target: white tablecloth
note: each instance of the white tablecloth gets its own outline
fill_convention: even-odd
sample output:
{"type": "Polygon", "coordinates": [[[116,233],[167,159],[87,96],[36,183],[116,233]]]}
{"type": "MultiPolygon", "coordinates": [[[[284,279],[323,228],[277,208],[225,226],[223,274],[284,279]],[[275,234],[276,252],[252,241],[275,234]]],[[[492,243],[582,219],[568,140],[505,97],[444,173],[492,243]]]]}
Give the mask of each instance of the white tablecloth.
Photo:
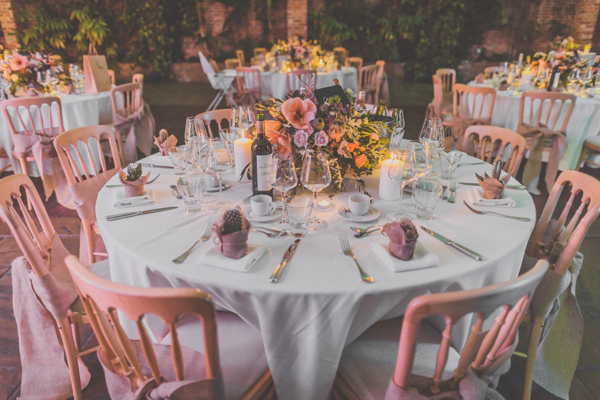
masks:
{"type": "MultiPolygon", "coordinates": [[[[340,70],[336,70],[331,72],[317,72],[317,76],[316,89],[334,85],[334,79],[338,79],[341,86],[345,89],[351,88],[356,94],[358,90],[358,79],[357,70],[353,67],[344,67],[340,70]]],[[[286,74],[282,73],[261,71],[261,90],[263,96],[272,97],[280,99],[284,99],[286,94],[286,74]]],[[[224,70],[226,74],[235,76],[235,70],[224,70]]]]}
{"type": "MultiPolygon", "coordinates": [[[[309,233],[301,242],[277,284],[269,283],[269,277],[293,239],[270,239],[259,233],[251,233],[249,241],[268,246],[268,250],[247,274],[203,265],[201,257],[213,244],[211,240],[198,246],[182,265],[174,265],[171,260],[183,252],[203,233],[210,218],[217,217],[212,211],[186,215],[181,201],[169,196],[156,205],[123,210],[112,207],[113,189],[103,188],[97,202],[98,224],[108,250],[112,281],[143,287],[195,287],[210,293],[218,305],[237,314],[261,333],[278,396],[283,399],[326,399],[331,388],[343,348],[377,321],[402,315],[411,298],[426,293],[472,289],[508,280],[517,276],[528,239],[535,223],[535,205],[527,191],[508,190],[517,203],[516,208],[497,210],[514,215],[531,217],[532,221],[526,223],[498,217],[472,214],[462,203],[471,187],[459,185],[455,204],[439,201],[432,221],[416,221],[482,254],[486,258],[479,262],[465,256],[419,230],[419,241],[441,259],[439,267],[394,274],[368,250],[372,243],[383,243],[387,240],[379,233],[363,239],[354,239],[350,226],[370,226],[376,223],[356,223],[345,220],[337,212],[339,207],[347,204],[349,193],[342,193],[332,198],[336,206],[318,213],[330,223],[327,230],[309,233]],[[359,261],[376,282],[370,284],[362,282],[353,261],[342,254],[338,237],[340,233],[347,234],[359,261]],[[171,205],[180,206],[175,210],[109,222],[104,219],[109,214],[171,205]]],[[[368,190],[376,199],[374,204],[382,213],[379,223],[385,222],[385,215],[396,208],[397,203],[377,200],[378,169],[373,176],[365,178],[368,190]]],[[[223,194],[229,201],[236,202],[250,196],[250,183],[236,183],[223,194]]],[[[492,171],[490,165],[459,167],[459,180],[475,181],[474,172],[492,171]]],[[[162,174],[151,187],[165,189],[177,179],[165,169],[153,169],[152,174],[162,174]]],[[[470,319],[455,329],[454,345],[461,347],[470,319]]]]}

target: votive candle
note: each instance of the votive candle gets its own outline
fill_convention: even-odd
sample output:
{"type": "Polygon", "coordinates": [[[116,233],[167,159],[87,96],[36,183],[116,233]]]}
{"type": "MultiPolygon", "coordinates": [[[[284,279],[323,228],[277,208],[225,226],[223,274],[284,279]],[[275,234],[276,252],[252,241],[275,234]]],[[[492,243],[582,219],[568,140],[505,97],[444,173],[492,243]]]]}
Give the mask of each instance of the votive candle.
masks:
{"type": "MultiPolygon", "coordinates": [[[[240,180],[239,179],[246,166],[251,163],[251,152],[252,140],[248,138],[242,137],[234,141],[234,148],[235,166],[236,180],[240,180]]],[[[245,174],[240,181],[243,182],[248,182],[247,174],[245,174]]]]}

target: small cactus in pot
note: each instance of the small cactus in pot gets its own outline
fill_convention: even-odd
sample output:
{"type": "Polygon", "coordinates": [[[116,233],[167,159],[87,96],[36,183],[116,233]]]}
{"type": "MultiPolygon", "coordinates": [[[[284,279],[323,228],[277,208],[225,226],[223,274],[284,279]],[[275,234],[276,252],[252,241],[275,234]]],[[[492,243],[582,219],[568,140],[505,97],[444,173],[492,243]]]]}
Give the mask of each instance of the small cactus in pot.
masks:
{"type": "Polygon", "coordinates": [[[121,171],[119,175],[120,180],[124,187],[126,197],[134,197],[143,195],[144,191],[144,186],[150,176],[150,172],[146,175],[142,177],[142,165],[138,164],[135,168],[130,164],[125,171],[121,171]]]}
{"type": "Polygon", "coordinates": [[[218,220],[213,225],[213,230],[217,237],[217,246],[220,252],[228,258],[239,259],[246,255],[248,247],[248,236],[251,224],[244,215],[239,207],[225,211],[218,220]]]}
{"type": "Polygon", "coordinates": [[[485,172],[483,177],[477,174],[475,174],[479,184],[483,191],[483,197],[487,199],[499,199],[503,197],[503,193],[507,183],[510,178],[508,174],[501,178],[502,168],[505,163],[498,159],[493,163],[492,176],[488,176],[485,172]]]}

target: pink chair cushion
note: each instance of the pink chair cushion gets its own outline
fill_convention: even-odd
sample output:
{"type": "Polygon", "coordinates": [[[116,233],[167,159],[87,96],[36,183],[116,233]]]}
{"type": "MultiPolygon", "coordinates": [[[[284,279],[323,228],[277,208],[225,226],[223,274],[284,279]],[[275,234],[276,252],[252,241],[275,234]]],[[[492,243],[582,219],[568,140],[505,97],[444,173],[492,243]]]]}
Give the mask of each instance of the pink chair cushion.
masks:
{"type": "MultiPolygon", "coordinates": [[[[381,321],[371,327],[344,349],[338,370],[341,375],[360,399],[384,399],[392,378],[395,369],[402,323],[402,317],[389,320],[381,321]]],[[[437,355],[442,337],[440,332],[424,320],[420,327],[412,374],[429,378],[434,375],[437,355]]],[[[448,360],[443,375],[443,379],[451,378],[460,358],[459,353],[451,347],[448,356],[448,360]]]]}
{"type": "MultiPolygon", "coordinates": [[[[227,312],[217,312],[217,331],[221,364],[225,386],[226,399],[239,399],[258,379],[268,368],[267,361],[261,334],[235,314],[227,312]]],[[[178,324],[177,333],[182,346],[192,349],[200,353],[204,353],[202,332],[199,318],[185,316],[178,324]]],[[[159,344],[171,345],[171,336],[169,332],[159,344]]]]}

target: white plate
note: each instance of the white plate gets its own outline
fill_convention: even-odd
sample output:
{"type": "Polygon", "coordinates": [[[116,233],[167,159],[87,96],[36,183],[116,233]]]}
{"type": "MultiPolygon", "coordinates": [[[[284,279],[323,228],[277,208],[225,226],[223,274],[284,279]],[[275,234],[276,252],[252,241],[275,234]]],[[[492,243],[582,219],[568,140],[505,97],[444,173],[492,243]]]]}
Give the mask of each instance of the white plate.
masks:
{"type": "Polygon", "coordinates": [[[273,220],[278,218],[282,215],[283,211],[283,205],[281,202],[277,201],[271,204],[271,211],[269,214],[262,216],[254,216],[250,206],[245,207],[243,211],[246,216],[250,221],[259,222],[265,222],[273,220]]]}
{"type": "Polygon", "coordinates": [[[355,222],[366,222],[374,220],[380,217],[381,213],[375,207],[371,207],[368,212],[364,215],[356,215],[348,211],[348,212],[344,211],[345,207],[339,207],[338,211],[339,215],[348,220],[355,222]]]}

